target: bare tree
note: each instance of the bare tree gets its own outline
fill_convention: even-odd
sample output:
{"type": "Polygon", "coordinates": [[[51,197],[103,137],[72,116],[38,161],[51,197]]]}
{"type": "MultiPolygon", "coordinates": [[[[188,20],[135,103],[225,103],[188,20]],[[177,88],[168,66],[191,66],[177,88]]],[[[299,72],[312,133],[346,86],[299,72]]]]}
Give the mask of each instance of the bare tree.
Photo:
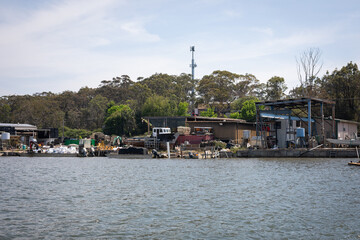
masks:
{"type": "Polygon", "coordinates": [[[320,62],[322,53],[320,49],[318,48],[308,48],[310,49],[304,51],[297,59],[296,57],[297,67],[297,71],[299,80],[301,84],[302,91],[302,95],[304,96],[306,95],[311,97],[312,93],[313,93],[314,83],[318,74],[321,70],[324,63],[320,62]]]}

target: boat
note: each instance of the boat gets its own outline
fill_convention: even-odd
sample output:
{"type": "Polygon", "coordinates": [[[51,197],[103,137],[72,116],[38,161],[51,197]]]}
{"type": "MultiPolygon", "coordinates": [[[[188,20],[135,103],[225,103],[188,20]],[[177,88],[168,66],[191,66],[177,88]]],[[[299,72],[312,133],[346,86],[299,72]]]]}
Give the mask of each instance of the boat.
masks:
{"type": "Polygon", "coordinates": [[[351,161],[347,164],[350,165],[360,166],[360,161],[358,162],[353,162],[351,161]]]}
{"type": "Polygon", "coordinates": [[[121,148],[120,148],[115,152],[108,153],[106,156],[109,158],[129,159],[145,159],[152,158],[152,154],[148,154],[148,150],[146,148],[138,147],[123,147],[121,148]]]}
{"type": "Polygon", "coordinates": [[[340,145],[356,146],[360,146],[360,140],[358,139],[347,139],[343,140],[339,139],[331,139],[327,138],[326,140],[330,143],[340,145]]]}

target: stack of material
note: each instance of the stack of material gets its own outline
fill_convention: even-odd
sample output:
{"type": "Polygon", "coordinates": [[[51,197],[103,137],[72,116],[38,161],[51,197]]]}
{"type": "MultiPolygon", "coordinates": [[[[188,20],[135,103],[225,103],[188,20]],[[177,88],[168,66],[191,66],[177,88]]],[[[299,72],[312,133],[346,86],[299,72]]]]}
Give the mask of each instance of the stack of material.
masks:
{"type": "Polygon", "coordinates": [[[181,135],[190,135],[191,129],[190,127],[179,126],[178,128],[177,126],[177,132],[181,135]]]}

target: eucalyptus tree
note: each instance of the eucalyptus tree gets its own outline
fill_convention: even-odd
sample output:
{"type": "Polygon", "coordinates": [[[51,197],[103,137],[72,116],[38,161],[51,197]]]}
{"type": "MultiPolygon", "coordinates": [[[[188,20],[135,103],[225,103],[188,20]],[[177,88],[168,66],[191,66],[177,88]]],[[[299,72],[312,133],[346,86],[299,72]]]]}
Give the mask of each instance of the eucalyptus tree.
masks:
{"type": "Polygon", "coordinates": [[[151,91],[152,94],[155,94],[160,96],[169,97],[173,94],[174,84],[176,76],[166,74],[156,73],[147,78],[144,78],[140,83],[147,86],[151,91]]]}
{"type": "Polygon", "coordinates": [[[212,74],[203,76],[203,77],[199,82],[197,89],[199,95],[204,101],[204,103],[208,104],[212,102],[218,102],[222,103],[224,102],[228,102],[232,100],[234,96],[235,79],[239,78],[240,75],[226,71],[216,70],[212,74]]]}
{"type": "Polygon", "coordinates": [[[322,86],[329,98],[336,101],[336,117],[345,119],[350,120],[355,120],[360,121],[360,115],[359,113],[360,109],[360,99],[359,95],[360,89],[360,72],[358,68],[357,64],[350,62],[339,70],[335,69],[330,75],[328,71],[322,79],[322,86]]]}
{"type": "Polygon", "coordinates": [[[135,82],[131,80],[129,76],[127,75],[122,75],[119,77],[115,77],[111,80],[103,80],[99,86],[96,90],[96,94],[99,95],[106,96],[107,98],[119,103],[124,103],[129,99],[131,94],[129,90],[133,85],[135,82]]]}
{"type": "Polygon", "coordinates": [[[234,80],[235,85],[234,86],[234,94],[236,98],[241,98],[245,97],[250,96],[258,97],[261,91],[262,84],[260,82],[253,74],[249,74],[247,73],[244,75],[238,75],[234,80]]]}
{"type": "Polygon", "coordinates": [[[103,132],[106,134],[113,135],[113,134],[121,136],[123,135],[130,136],[132,135],[136,128],[135,113],[128,105],[124,105],[120,104],[121,105],[114,105],[110,107],[107,111],[107,116],[104,123],[104,127],[103,132]]]}
{"type": "Polygon", "coordinates": [[[284,78],[276,76],[274,76],[267,81],[266,86],[266,91],[265,89],[266,95],[266,99],[269,100],[278,100],[283,98],[287,95],[285,93],[287,89],[284,78]]]}
{"type": "Polygon", "coordinates": [[[0,122],[4,123],[8,123],[11,122],[11,106],[8,104],[6,99],[4,98],[0,98],[0,122]]]}
{"type": "Polygon", "coordinates": [[[108,100],[106,97],[100,95],[96,95],[93,99],[90,100],[89,105],[87,109],[89,117],[89,120],[87,124],[86,124],[88,129],[97,129],[102,127],[107,106],[108,100]]]}
{"type": "Polygon", "coordinates": [[[174,101],[166,97],[157,95],[153,95],[148,98],[145,102],[142,108],[142,115],[147,117],[154,116],[175,116],[177,112],[177,103],[174,101]]]}

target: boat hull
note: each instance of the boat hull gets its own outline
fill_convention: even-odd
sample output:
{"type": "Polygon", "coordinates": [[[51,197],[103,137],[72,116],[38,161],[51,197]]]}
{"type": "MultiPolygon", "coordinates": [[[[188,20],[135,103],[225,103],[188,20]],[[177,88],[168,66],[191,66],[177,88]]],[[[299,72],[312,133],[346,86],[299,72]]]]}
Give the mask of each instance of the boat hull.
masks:
{"type": "Polygon", "coordinates": [[[148,154],[122,154],[114,153],[110,153],[106,155],[109,158],[126,159],[147,159],[152,158],[152,155],[148,154]]]}
{"type": "Polygon", "coordinates": [[[349,162],[348,165],[360,166],[360,162],[349,162]]]}

